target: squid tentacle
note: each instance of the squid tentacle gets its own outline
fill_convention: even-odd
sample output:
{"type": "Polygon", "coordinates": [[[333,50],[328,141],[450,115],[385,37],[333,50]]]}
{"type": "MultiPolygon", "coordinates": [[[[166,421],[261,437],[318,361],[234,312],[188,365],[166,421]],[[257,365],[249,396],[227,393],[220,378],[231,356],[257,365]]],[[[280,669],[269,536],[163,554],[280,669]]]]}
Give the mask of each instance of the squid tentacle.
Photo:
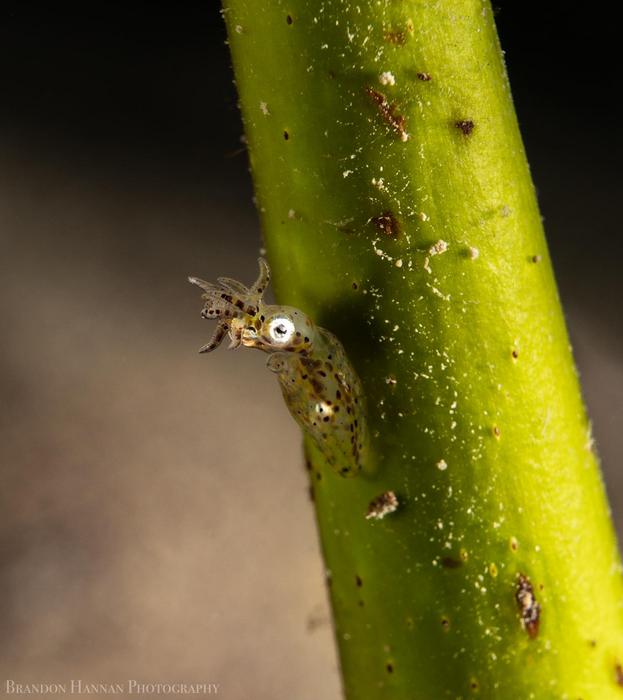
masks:
{"type": "Polygon", "coordinates": [[[234,279],[226,277],[219,277],[217,280],[221,287],[223,289],[232,293],[240,295],[244,297],[250,297],[250,290],[245,285],[238,281],[234,279]]]}
{"type": "Polygon", "coordinates": [[[257,294],[261,299],[270,281],[270,269],[267,263],[263,258],[258,258],[259,270],[259,275],[256,281],[249,290],[253,294],[257,294]]]}
{"type": "Polygon", "coordinates": [[[217,326],[209,342],[200,348],[199,352],[201,354],[210,352],[217,348],[222,342],[229,329],[229,323],[225,321],[220,321],[217,326]]]}

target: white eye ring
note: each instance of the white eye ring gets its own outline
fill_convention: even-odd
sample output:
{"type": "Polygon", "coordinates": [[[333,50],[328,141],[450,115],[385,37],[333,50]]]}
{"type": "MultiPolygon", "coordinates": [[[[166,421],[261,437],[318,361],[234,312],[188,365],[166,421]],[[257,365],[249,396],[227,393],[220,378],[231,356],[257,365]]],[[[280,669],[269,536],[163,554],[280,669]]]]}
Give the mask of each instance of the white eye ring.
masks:
{"type": "Polygon", "coordinates": [[[285,344],[289,342],[295,333],[295,326],[291,319],[283,316],[277,316],[272,319],[269,324],[269,333],[271,340],[278,344],[285,344]]]}

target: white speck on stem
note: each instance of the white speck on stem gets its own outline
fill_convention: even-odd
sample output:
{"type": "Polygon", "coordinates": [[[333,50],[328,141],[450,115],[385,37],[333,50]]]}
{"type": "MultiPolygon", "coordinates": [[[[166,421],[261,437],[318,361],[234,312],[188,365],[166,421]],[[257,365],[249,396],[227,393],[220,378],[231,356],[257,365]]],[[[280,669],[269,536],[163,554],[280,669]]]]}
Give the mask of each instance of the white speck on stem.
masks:
{"type": "Polygon", "coordinates": [[[397,83],[395,77],[391,71],[383,71],[379,77],[379,81],[382,85],[387,86],[393,86],[397,83]]]}
{"type": "Polygon", "coordinates": [[[469,253],[469,258],[473,260],[477,259],[478,258],[480,254],[479,250],[475,247],[469,247],[468,251],[469,253]]]}
{"type": "Polygon", "coordinates": [[[436,255],[440,255],[444,253],[449,249],[449,245],[445,240],[439,239],[435,244],[430,247],[429,251],[429,255],[433,256],[436,255]]]}
{"type": "Polygon", "coordinates": [[[260,111],[261,111],[263,115],[267,116],[270,114],[267,103],[262,101],[259,104],[260,111]]]}
{"type": "Polygon", "coordinates": [[[449,467],[444,459],[439,460],[436,465],[439,470],[442,471],[444,471],[449,467]]]}
{"type": "Polygon", "coordinates": [[[399,259],[394,262],[396,263],[394,263],[397,268],[401,268],[403,266],[403,262],[402,259],[399,259]]]}
{"type": "Polygon", "coordinates": [[[343,178],[346,178],[355,171],[352,170],[346,170],[342,172],[343,178]]]}
{"type": "Polygon", "coordinates": [[[450,301],[450,294],[444,295],[437,287],[429,285],[433,293],[437,296],[446,301],[450,301]]]}

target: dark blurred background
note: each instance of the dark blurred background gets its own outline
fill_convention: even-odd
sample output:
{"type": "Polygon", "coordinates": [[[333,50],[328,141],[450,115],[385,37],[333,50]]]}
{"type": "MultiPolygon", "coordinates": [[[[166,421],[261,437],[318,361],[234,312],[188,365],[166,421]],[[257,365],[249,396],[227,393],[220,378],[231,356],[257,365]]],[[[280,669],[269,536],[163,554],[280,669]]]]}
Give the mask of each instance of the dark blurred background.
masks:
{"type": "MultiPolygon", "coordinates": [[[[0,352],[0,680],[47,681],[121,682],[127,679],[218,682],[223,698],[337,699],[339,686],[312,511],[307,499],[297,431],[259,354],[222,352],[208,358],[194,354],[210,332],[200,320],[197,294],[184,280],[190,272],[210,279],[221,273],[252,280],[260,242],[224,32],[217,2],[52,3],[8,2],[0,10],[0,308],[3,330],[0,352]]],[[[496,3],[496,17],[596,438],[619,531],[623,530],[623,480],[618,464],[623,450],[623,352],[620,214],[620,65],[614,19],[606,17],[607,7],[511,0],[496,3]]]]}

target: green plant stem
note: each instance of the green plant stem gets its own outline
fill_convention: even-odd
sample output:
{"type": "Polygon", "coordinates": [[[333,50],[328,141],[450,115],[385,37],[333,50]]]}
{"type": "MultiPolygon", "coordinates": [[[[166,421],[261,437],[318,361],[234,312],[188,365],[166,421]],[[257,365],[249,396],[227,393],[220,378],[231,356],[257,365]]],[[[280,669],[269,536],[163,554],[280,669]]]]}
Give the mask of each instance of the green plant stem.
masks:
{"type": "Polygon", "coordinates": [[[623,626],[620,564],[527,165],[489,3],[478,0],[446,0],[432,3],[412,0],[224,0],[224,7],[259,207],[278,300],[299,307],[340,337],[365,384],[373,454],[363,475],[350,480],[335,476],[308,444],[320,535],[327,568],[346,696],[352,700],[466,698],[475,692],[486,698],[577,698],[602,700],[623,697],[623,626]],[[389,489],[397,494],[401,507],[379,522],[363,518],[369,501],[389,489]]]}

